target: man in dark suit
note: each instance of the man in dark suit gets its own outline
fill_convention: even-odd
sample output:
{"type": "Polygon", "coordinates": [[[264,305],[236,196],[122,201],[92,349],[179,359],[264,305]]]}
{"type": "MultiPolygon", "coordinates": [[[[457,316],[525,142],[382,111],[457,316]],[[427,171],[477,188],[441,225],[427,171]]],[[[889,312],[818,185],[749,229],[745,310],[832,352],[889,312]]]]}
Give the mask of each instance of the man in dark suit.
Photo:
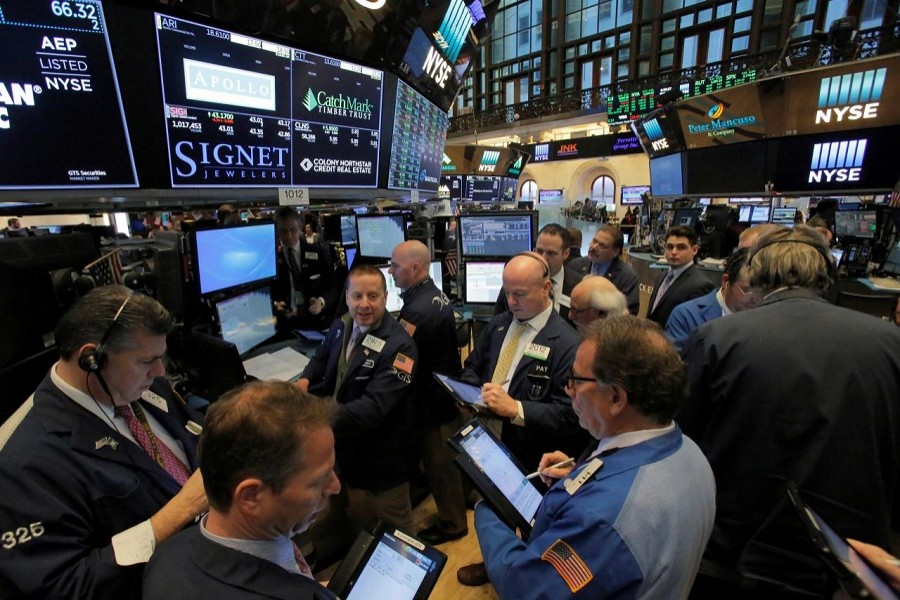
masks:
{"type": "Polygon", "coordinates": [[[725,264],[725,271],[722,276],[720,287],[707,294],[681,304],[673,310],[666,324],[666,334],[671,340],[680,353],[691,334],[703,324],[714,319],[754,307],[756,303],[756,295],[750,289],[745,269],[749,250],[743,248],[728,257],[725,264]]]}
{"type": "Polygon", "coordinates": [[[61,319],[54,335],[61,356],[34,393],[0,429],[0,480],[4,481],[0,502],[0,557],[0,596],[29,598],[118,599],[140,598],[142,570],[154,549],[207,509],[196,453],[201,418],[183,403],[165,379],[166,338],[175,321],[158,301],[120,286],[103,286],[83,296],[61,319]],[[15,595],[3,585],[4,580],[14,587],[15,595]]]}
{"type": "Polygon", "coordinates": [[[708,293],[716,287],[705,274],[701,272],[694,262],[699,249],[697,232],[692,228],[681,226],[673,226],[666,232],[665,256],[670,270],[659,275],[654,282],[654,290],[650,298],[647,318],[656,322],[664,328],[673,309],[680,304],[708,293]]]}
{"type": "Polygon", "coordinates": [[[639,285],[639,279],[634,271],[621,257],[624,245],[624,237],[620,228],[609,225],[603,225],[596,233],[589,247],[588,256],[571,261],[567,267],[583,276],[590,275],[603,276],[610,280],[627,298],[629,313],[637,315],[640,306],[639,285]]]}
{"type": "MultiPolygon", "coordinates": [[[[568,319],[571,293],[574,288],[582,278],[582,274],[563,266],[570,252],[570,241],[568,231],[558,224],[548,224],[540,230],[534,251],[545,259],[549,267],[551,284],[553,306],[564,320],[568,319]]],[[[509,307],[505,293],[501,290],[495,305],[495,314],[500,314],[507,311],[509,307]]]]}
{"type": "MultiPolygon", "coordinates": [[[[501,440],[527,469],[535,469],[543,453],[551,451],[562,444],[571,455],[578,455],[586,446],[589,439],[579,424],[570,399],[565,393],[566,375],[573,362],[578,342],[574,329],[553,310],[550,294],[549,268],[545,260],[535,253],[529,252],[512,257],[503,270],[503,288],[509,302],[510,310],[493,318],[480,336],[473,351],[466,360],[461,379],[482,387],[482,398],[489,411],[502,422],[501,440]]],[[[462,567],[456,575],[463,585],[480,585],[488,582],[484,563],[462,567]]]]}
{"type": "Polygon", "coordinates": [[[292,206],[283,206],[277,211],[275,219],[279,242],[277,253],[277,274],[270,290],[280,331],[289,331],[294,328],[311,329],[325,329],[334,313],[340,293],[339,286],[334,285],[334,270],[328,248],[315,244],[309,244],[304,237],[302,221],[292,206]]]}
{"type": "Polygon", "coordinates": [[[334,422],[337,459],[341,477],[349,496],[351,514],[366,528],[374,527],[376,518],[408,531],[412,526],[408,473],[404,452],[406,448],[405,427],[409,414],[409,396],[417,355],[413,340],[396,319],[386,312],[386,281],[381,271],[370,264],[354,267],[348,276],[346,296],[349,313],[335,320],[321,345],[296,384],[300,389],[317,395],[334,396],[338,404],[334,422]]]}
{"type": "Polygon", "coordinates": [[[334,438],[330,423],[334,408],[333,400],[311,396],[287,382],[253,382],[229,393],[210,407],[201,440],[199,460],[206,479],[205,484],[211,509],[198,526],[182,532],[158,549],[146,570],[143,589],[144,600],[168,600],[172,598],[195,598],[332,600],[335,596],[314,579],[305,558],[291,538],[307,529],[341,487],[335,471],[334,438]]]}

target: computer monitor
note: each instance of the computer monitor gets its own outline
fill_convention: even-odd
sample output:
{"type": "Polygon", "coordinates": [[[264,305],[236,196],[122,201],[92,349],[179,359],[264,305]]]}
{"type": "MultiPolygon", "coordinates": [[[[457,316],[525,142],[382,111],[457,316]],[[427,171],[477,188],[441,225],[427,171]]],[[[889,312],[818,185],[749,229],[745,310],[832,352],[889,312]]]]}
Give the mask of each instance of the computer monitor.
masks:
{"type": "Polygon", "coordinates": [[[194,255],[194,268],[199,282],[200,294],[204,295],[235,287],[273,279],[276,274],[276,256],[275,225],[273,221],[267,223],[195,230],[192,235],[194,255]]]}
{"type": "Polygon", "coordinates": [[[649,185],[643,186],[622,186],[620,189],[621,196],[620,201],[622,205],[642,205],[642,194],[649,193],[651,189],[649,185]]]}
{"type": "Polygon", "coordinates": [[[342,244],[357,244],[356,231],[356,215],[341,215],[340,218],[341,240],[342,244]]]}
{"type": "Polygon", "coordinates": [[[765,223],[769,222],[770,214],[770,206],[753,206],[751,216],[750,222],[755,224],[756,223],[765,223]]]}
{"type": "Polygon", "coordinates": [[[276,320],[273,315],[270,291],[270,286],[266,285],[214,303],[222,338],[236,346],[239,354],[243,356],[251,350],[272,338],[276,333],[276,320]]]}
{"type": "Polygon", "coordinates": [[[482,262],[468,261],[465,265],[465,292],[464,301],[469,304],[494,304],[502,288],[502,276],[505,262],[482,262]]]}
{"type": "Polygon", "coordinates": [[[889,275],[900,276],[900,237],[898,237],[888,255],[883,266],[883,271],[889,275]]]}
{"type": "Polygon", "coordinates": [[[430,264],[429,269],[430,277],[436,285],[440,290],[443,279],[443,270],[441,261],[432,261],[430,264]]]}
{"type": "Polygon", "coordinates": [[[675,210],[672,225],[675,226],[683,226],[691,228],[695,228],[700,218],[701,208],[681,208],[675,210]]]}
{"type": "Polygon", "coordinates": [[[533,249],[533,222],[532,213],[515,213],[511,214],[489,213],[477,213],[460,216],[459,223],[460,238],[463,258],[476,257],[509,257],[533,249]]]}
{"type": "MultiPolygon", "coordinates": [[[[385,277],[387,289],[387,298],[386,309],[388,312],[395,313],[399,312],[403,306],[403,302],[400,296],[402,290],[395,285],[393,278],[388,272],[389,266],[381,266],[379,269],[385,277]]],[[[439,289],[442,281],[442,267],[440,261],[432,261],[429,266],[429,272],[430,276],[439,289]]]]}
{"type": "Polygon", "coordinates": [[[748,205],[742,205],[739,209],[739,214],[738,221],[742,223],[750,223],[751,220],[753,207],[748,205]]]}
{"type": "Polygon", "coordinates": [[[405,229],[403,216],[398,214],[384,215],[356,215],[356,222],[358,245],[358,256],[372,258],[390,258],[394,248],[405,240],[405,229]]]}
{"type": "Polygon", "coordinates": [[[791,227],[794,225],[797,212],[797,207],[778,207],[772,209],[771,223],[791,227]]]}
{"type": "Polygon", "coordinates": [[[835,221],[835,235],[839,238],[847,237],[864,238],[874,239],[877,229],[877,213],[874,209],[865,211],[838,211],[834,213],[835,221]]]}
{"type": "Polygon", "coordinates": [[[356,256],[357,250],[355,247],[347,247],[344,249],[345,255],[347,268],[348,270],[352,269],[354,261],[356,256]]]}

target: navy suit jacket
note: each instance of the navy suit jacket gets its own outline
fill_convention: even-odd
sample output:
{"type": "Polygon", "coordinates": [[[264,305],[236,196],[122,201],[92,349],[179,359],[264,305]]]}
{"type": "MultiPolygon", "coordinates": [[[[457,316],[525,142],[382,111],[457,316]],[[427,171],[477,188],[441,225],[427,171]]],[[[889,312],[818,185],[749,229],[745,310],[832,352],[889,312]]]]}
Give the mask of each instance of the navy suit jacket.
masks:
{"type": "Polygon", "coordinates": [[[342,478],[355,487],[375,491],[389,489],[409,479],[404,467],[405,427],[409,418],[409,395],[413,373],[408,373],[395,366],[398,359],[412,366],[418,361],[414,341],[391,314],[385,314],[380,323],[370,328],[355,347],[347,364],[343,379],[338,389],[338,373],[340,356],[345,352],[352,322],[349,314],[334,321],[323,342],[300,376],[310,380],[309,392],[321,396],[334,396],[338,406],[333,425],[336,442],[336,456],[342,478]],[[365,347],[367,335],[384,342],[381,350],[365,347]],[[410,362],[399,357],[402,353],[410,362]]]}
{"type": "Polygon", "coordinates": [[[654,308],[654,304],[661,284],[669,271],[663,271],[659,274],[654,282],[654,290],[650,298],[647,318],[656,322],[664,328],[672,311],[678,305],[708,293],[716,287],[710,280],[699,268],[696,264],[692,264],[674,280],[660,301],[659,305],[654,308]]]}
{"type": "MultiPolygon", "coordinates": [[[[578,344],[577,333],[553,310],[547,324],[534,338],[533,343],[550,348],[546,360],[522,356],[511,378],[508,388],[509,395],[514,399],[522,402],[525,419],[524,427],[504,422],[502,440],[521,463],[530,470],[537,466],[543,453],[555,450],[562,450],[576,457],[591,439],[580,426],[565,390],[565,375],[571,367],[578,344]]],[[[476,385],[482,385],[490,380],[498,360],[504,339],[513,320],[513,314],[508,311],[493,318],[479,337],[472,353],[467,357],[461,379],[476,385]]]]}
{"type": "MultiPolygon", "coordinates": [[[[339,282],[335,281],[334,270],[329,248],[321,245],[307,243],[305,238],[301,238],[299,249],[301,280],[298,291],[303,294],[303,305],[298,307],[298,317],[293,324],[279,319],[279,325],[283,327],[301,326],[310,328],[323,329],[335,314],[341,293],[339,282]],[[319,315],[312,315],[309,311],[309,300],[314,297],[322,297],[325,302],[325,307],[319,315]]],[[[285,302],[289,307],[292,291],[290,271],[283,247],[279,244],[276,253],[276,277],[271,286],[271,300],[285,302]]]]}
{"type": "MultiPolygon", "coordinates": [[[[605,276],[621,292],[626,296],[629,314],[637,315],[640,307],[639,278],[632,267],[623,261],[620,256],[615,256],[605,276]]],[[[593,264],[588,256],[571,261],[567,266],[578,273],[583,277],[590,275],[593,264]]]]}
{"type": "Polygon", "coordinates": [[[679,305],[672,312],[666,324],[666,333],[673,343],[678,351],[681,352],[691,334],[704,323],[723,316],[723,311],[717,299],[718,287],[710,293],[679,305]]]}

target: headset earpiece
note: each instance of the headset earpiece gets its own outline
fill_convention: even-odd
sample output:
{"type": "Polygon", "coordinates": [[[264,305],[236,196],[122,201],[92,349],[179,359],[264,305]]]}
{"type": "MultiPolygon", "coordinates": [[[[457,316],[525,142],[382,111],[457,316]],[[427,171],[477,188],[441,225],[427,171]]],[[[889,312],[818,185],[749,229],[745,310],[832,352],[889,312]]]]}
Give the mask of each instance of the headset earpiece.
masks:
{"type": "Polygon", "coordinates": [[[97,373],[105,366],[107,359],[104,353],[100,352],[96,349],[84,350],[78,358],[78,364],[81,369],[89,373],[97,373]]]}

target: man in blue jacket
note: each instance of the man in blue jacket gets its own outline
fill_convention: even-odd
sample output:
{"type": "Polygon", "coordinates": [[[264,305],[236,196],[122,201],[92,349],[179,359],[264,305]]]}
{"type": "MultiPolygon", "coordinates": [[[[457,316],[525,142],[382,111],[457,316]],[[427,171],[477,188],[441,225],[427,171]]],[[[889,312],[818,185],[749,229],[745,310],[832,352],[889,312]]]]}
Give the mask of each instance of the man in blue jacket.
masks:
{"type": "Polygon", "coordinates": [[[669,317],[666,326],[666,332],[678,351],[682,351],[690,335],[703,324],[714,319],[755,307],[756,295],[750,290],[749,281],[744,271],[749,250],[745,248],[737,251],[726,260],[721,287],[703,296],[676,306],[669,317]]]}
{"type": "Polygon", "coordinates": [[[119,286],[98,287],[76,302],[60,321],[54,336],[61,356],[35,392],[0,429],[0,549],[0,593],[5,579],[25,598],[110,599],[139,598],[142,569],[155,548],[203,512],[207,505],[196,457],[196,445],[201,429],[199,416],[183,404],[163,376],[167,336],[175,321],[156,300],[119,286]]]}
{"type": "Polygon", "coordinates": [[[682,434],[672,417],[685,397],[685,371],[677,353],[654,323],[628,315],[599,320],[590,325],[567,377],[567,390],[580,423],[595,440],[572,468],[550,468],[569,456],[557,451],[543,456],[539,468],[545,481],[553,486],[540,503],[528,541],[521,540],[483,501],[476,506],[475,525],[490,580],[501,598],[623,598],[687,598],[713,525],[715,513],[715,484],[710,466],[696,444],[682,434]]]}
{"type": "Polygon", "coordinates": [[[406,530],[412,527],[411,507],[409,493],[409,475],[404,454],[406,446],[404,435],[409,412],[409,396],[417,355],[415,344],[403,327],[386,310],[386,281],[380,270],[370,264],[354,267],[348,276],[346,298],[349,309],[348,315],[334,321],[324,340],[296,383],[304,392],[336,398],[338,406],[334,421],[334,431],[339,472],[350,500],[351,513],[367,528],[374,527],[376,518],[406,530]]]}

